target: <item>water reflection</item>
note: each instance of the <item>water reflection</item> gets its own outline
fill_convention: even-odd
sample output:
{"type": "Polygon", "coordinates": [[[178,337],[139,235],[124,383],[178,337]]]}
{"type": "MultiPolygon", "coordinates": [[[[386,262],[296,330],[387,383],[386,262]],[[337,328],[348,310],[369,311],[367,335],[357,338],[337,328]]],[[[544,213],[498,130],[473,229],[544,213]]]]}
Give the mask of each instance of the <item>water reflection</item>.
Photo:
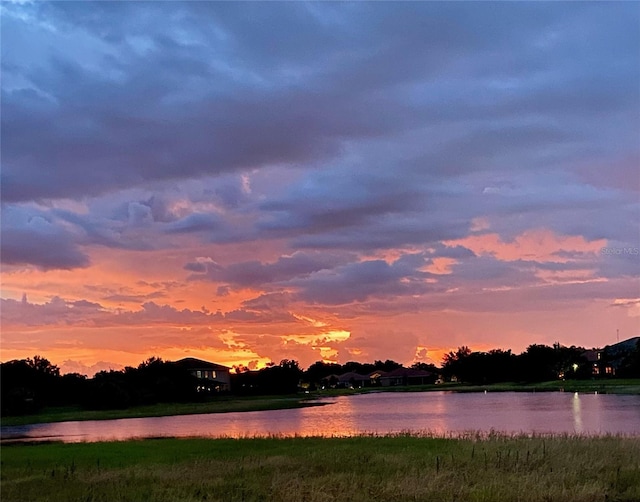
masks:
{"type": "Polygon", "coordinates": [[[574,430],[580,434],[583,430],[581,412],[581,408],[580,397],[578,393],[579,392],[575,392],[573,400],[573,410],[574,430]]]}
{"type": "Polygon", "coordinates": [[[335,397],[322,400],[329,405],[297,409],[97,421],[71,422],[0,428],[0,435],[3,441],[15,438],[40,439],[55,439],[71,442],[80,441],[121,440],[138,437],[243,437],[261,435],[343,436],[366,433],[381,434],[404,432],[431,432],[437,434],[457,434],[470,431],[496,431],[508,433],[572,433],[595,434],[616,433],[640,435],[640,396],[605,395],[558,393],[505,393],[459,394],[442,392],[420,393],[388,392],[335,397]]]}

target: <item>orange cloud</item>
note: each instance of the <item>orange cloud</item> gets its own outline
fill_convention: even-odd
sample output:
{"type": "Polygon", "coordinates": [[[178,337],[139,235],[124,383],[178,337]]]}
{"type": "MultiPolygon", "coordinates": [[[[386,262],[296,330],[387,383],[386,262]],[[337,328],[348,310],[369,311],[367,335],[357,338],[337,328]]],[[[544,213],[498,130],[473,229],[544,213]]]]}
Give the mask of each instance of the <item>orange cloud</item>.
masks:
{"type": "Polygon", "coordinates": [[[547,229],[536,229],[524,232],[511,241],[505,243],[497,233],[478,235],[473,235],[460,239],[444,242],[449,246],[461,245],[480,255],[491,255],[500,260],[508,261],[525,260],[564,263],[572,260],[565,253],[582,253],[597,254],[608,242],[604,239],[588,241],[583,236],[560,236],[547,229]]]}

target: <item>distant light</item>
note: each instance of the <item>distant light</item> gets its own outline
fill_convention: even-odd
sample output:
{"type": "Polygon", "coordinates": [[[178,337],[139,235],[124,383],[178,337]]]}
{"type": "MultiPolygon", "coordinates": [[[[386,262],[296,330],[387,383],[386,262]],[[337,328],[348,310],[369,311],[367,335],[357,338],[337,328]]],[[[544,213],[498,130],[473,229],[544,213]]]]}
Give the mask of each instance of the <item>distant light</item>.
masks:
{"type": "Polygon", "coordinates": [[[573,365],[573,369],[575,372],[578,368],[578,365],[579,364],[575,363],[573,365]]]}

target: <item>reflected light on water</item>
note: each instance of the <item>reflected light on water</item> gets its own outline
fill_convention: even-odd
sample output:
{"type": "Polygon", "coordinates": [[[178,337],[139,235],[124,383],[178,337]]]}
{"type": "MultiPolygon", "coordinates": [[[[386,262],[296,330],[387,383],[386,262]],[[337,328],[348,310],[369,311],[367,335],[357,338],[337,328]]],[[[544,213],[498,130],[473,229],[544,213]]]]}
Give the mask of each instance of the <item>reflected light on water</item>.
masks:
{"type": "Polygon", "coordinates": [[[562,393],[495,393],[459,394],[443,392],[388,392],[335,397],[320,400],[327,405],[293,409],[227,413],[59,423],[0,428],[0,436],[3,441],[19,438],[29,440],[55,439],[69,442],[130,439],[148,437],[245,437],[277,435],[282,436],[348,436],[360,434],[427,433],[439,435],[457,435],[471,432],[534,433],[627,434],[640,435],[640,396],[578,394],[562,393]]]}
{"type": "Polygon", "coordinates": [[[580,397],[577,391],[574,394],[572,408],[573,413],[574,429],[576,433],[582,433],[583,429],[581,413],[581,406],[580,397]]]}
{"type": "Polygon", "coordinates": [[[431,416],[428,429],[436,434],[445,435],[448,431],[446,418],[449,414],[447,407],[447,400],[448,394],[442,393],[432,400],[423,400],[423,407],[427,407],[431,414],[431,416]]]}

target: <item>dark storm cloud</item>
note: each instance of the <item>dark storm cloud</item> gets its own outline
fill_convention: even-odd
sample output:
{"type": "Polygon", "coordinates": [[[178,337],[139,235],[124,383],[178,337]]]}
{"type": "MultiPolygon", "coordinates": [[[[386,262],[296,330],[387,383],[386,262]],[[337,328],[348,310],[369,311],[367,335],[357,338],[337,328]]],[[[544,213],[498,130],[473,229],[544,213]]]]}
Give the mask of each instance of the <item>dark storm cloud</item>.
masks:
{"type": "Polygon", "coordinates": [[[267,293],[260,296],[243,302],[243,307],[249,310],[268,311],[278,311],[287,310],[292,300],[290,293],[267,293]]]}
{"type": "Polygon", "coordinates": [[[307,278],[296,279],[289,282],[300,289],[296,299],[313,304],[336,305],[350,303],[356,301],[361,302],[372,297],[380,297],[391,298],[399,295],[420,294],[427,292],[428,288],[422,279],[431,275],[419,272],[412,266],[399,259],[391,265],[382,260],[370,260],[357,263],[352,263],[331,271],[322,271],[313,274],[307,278]]]}
{"type": "MultiPolygon", "coordinates": [[[[614,27],[599,28],[601,12],[593,7],[544,6],[411,4],[403,7],[382,4],[318,9],[311,5],[143,4],[50,4],[7,7],[8,14],[3,17],[3,61],[10,78],[3,91],[4,158],[3,193],[5,200],[94,194],[144,181],[210,174],[274,163],[301,163],[337,155],[341,142],[432,123],[430,113],[466,107],[446,98],[422,107],[410,102],[399,84],[430,84],[440,79],[444,88],[450,78],[471,77],[465,93],[488,86],[465,68],[467,58],[494,61],[498,52],[549,55],[540,84],[518,81],[512,91],[491,97],[490,108],[503,108],[508,115],[557,111],[557,105],[580,108],[579,98],[609,110],[626,106],[630,96],[637,96],[637,69],[625,50],[634,39],[632,6],[617,8],[628,11],[630,21],[609,17],[614,27]],[[608,72],[596,78],[590,66],[577,66],[574,54],[562,47],[581,48],[562,31],[578,16],[587,28],[575,36],[607,41],[604,49],[589,54],[586,63],[604,65],[608,72]],[[37,46],[60,39],[68,43],[68,33],[87,43],[67,54],[37,46]],[[26,32],[34,35],[37,41],[20,48],[26,32]],[[152,18],[176,20],[168,26],[149,22],[152,18]],[[557,82],[568,84],[558,96],[557,82]],[[613,80],[621,83],[612,90],[606,84],[613,80]],[[41,28],[48,21],[54,29],[41,28]]],[[[529,78],[538,71],[535,64],[520,71],[529,78]]]]}
{"type": "Polygon", "coordinates": [[[79,246],[82,236],[75,232],[58,224],[47,217],[46,213],[38,211],[24,211],[13,208],[4,208],[2,212],[2,229],[1,250],[2,262],[11,265],[34,265],[44,270],[55,269],[69,269],[87,267],[90,263],[89,258],[79,246]]]}
{"type": "MultiPolygon", "coordinates": [[[[238,262],[225,267],[221,267],[215,263],[205,262],[199,262],[206,266],[206,275],[194,275],[192,279],[207,279],[227,283],[235,287],[269,287],[273,284],[282,283],[297,277],[303,277],[318,271],[332,268],[354,259],[353,255],[342,253],[311,253],[297,252],[290,256],[282,256],[277,261],[270,263],[263,263],[258,261],[238,262]]],[[[204,271],[195,262],[185,265],[186,269],[198,272],[204,271]]]]}
{"type": "Polygon", "coordinates": [[[536,281],[535,275],[536,263],[516,262],[507,262],[486,256],[468,258],[452,266],[452,270],[451,279],[446,283],[453,284],[459,281],[459,284],[467,284],[473,288],[476,284],[480,284],[486,288],[502,286],[503,287],[509,287],[522,286],[535,283],[536,281]]]}
{"type": "MultiPolygon", "coordinates": [[[[421,289],[411,281],[425,276],[373,261],[360,267],[354,260],[319,259],[312,249],[348,250],[365,253],[402,246],[430,246],[438,256],[462,260],[455,270],[462,277],[496,280],[518,267],[489,264],[482,278],[468,249],[443,249],[442,241],[463,238],[472,231],[474,218],[484,218],[493,231],[509,239],[531,228],[548,228],[558,233],[614,241],[621,246],[637,245],[638,191],[637,165],[640,124],[640,13],[633,3],[388,3],[42,2],[2,5],[2,196],[5,206],[16,211],[37,200],[43,223],[16,220],[3,227],[3,262],[69,269],[89,264],[83,245],[144,249],[168,246],[171,239],[192,235],[212,244],[282,238],[293,248],[310,250],[272,263],[248,262],[216,268],[202,261],[184,266],[199,276],[239,287],[300,281],[301,297],[329,303],[367,298],[356,279],[378,291],[367,273],[378,266],[380,284],[400,293],[421,289]],[[86,211],[44,207],[59,197],[86,201],[86,211]],[[347,285],[340,299],[321,292],[347,285]],[[263,174],[262,186],[250,187],[249,178],[263,174]],[[264,181],[275,165],[279,179],[264,181]]],[[[624,275],[638,272],[637,262],[611,259],[600,264],[602,274],[624,275]]]]}
{"type": "Polygon", "coordinates": [[[43,232],[26,227],[19,229],[3,229],[2,244],[2,261],[7,264],[14,265],[34,265],[44,270],[57,269],[70,269],[86,267],[90,264],[89,257],[79,249],[65,232],[43,232]]]}
{"type": "Polygon", "coordinates": [[[180,220],[167,224],[164,230],[169,233],[184,233],[208,231],[215,231],[228,227],[223,219],[212,214],[197,213],[193,213],[180,220]]]}
{"type": "Polygon", "coordinates": [[[372,219],[388,213],[401,213],[423,209],[427,202],[425,195],[419,188],[409,185],[403,180],[390,175],[383,176],[367,173],[349,172],[349,176],[345,176],[343,169],[334,169],[314,176],[309,176],[299,185],[294,187],[291,193],[281,200],[265,202],[261,208],[267,215],[274,215],[260,224],[263,229],[277,231],[292,230],[296,233],[317,233],[346,227],[351,228],[366,224],[372,219]]]}
{"type": "Polygon", "coordinates": [[[202,262],[190,262],[186,264],[185,263],[184,269],[192,272],[201,273],[205,273],[207,270],[207,264],[202,262]]]}
{"type": "MultiPolygon", "coordinates": [[[[16,43],[24,31],[34,28],[18,16],[8,16],[9,29],[3,32],[4,46],[11,46],[3,58],[15,81],[27,82],[27,89],[5,86],[3,97],[3,124],[6,166],[3,172],[4,200],[23,200],[35,197],[55,197],[94,194],[144,181],[221,173],[234,169],[284,162],[303,162],[337,152],[337,137],[355,137],[388,131],[391,126],[364,99],[353,101],[348,97],[296,86],[265,85],[273,76],[256,74],[254,68],[230,66],[232,61],[243,62],[254,47],[235,46],[233,33],[229,42],[212,39],[210,33],[201,33],[193,21],[183,28],[194,30],[195,41],[181,40],[180,29],[138,35],[135,31],[98,40],[81,25],[74,26],[77,36],[91,41],[87,50],[94,59],[92,67],[83,63],[84,51],[66,55],[54,52],[39,57],[38,65],[25,63],[33,55],[16,43]],[[31,148],[35,140],[38,150],[31,148]]],[[[44,45],[56,37],[44,30],[36,31],[44,45]]],[[[19,8],[28,10],[35,20],[42,21],[38,6],[19,8]]],[[[166,4],[167,11],[179,14],[182,8],[166,4]]],[[[392,114],[396,104],[388,102],[383,108],[392,114]]],[[[73,5],[74,11],[92,8],[73,5]]],[[[284,53],[282,63],[286,67],[288,56],[284,53]]],[[[242,10],[236,13],[243,20],[242,10]]],[[[55,19],[67,19],[64,14],[55,19]]]]}

